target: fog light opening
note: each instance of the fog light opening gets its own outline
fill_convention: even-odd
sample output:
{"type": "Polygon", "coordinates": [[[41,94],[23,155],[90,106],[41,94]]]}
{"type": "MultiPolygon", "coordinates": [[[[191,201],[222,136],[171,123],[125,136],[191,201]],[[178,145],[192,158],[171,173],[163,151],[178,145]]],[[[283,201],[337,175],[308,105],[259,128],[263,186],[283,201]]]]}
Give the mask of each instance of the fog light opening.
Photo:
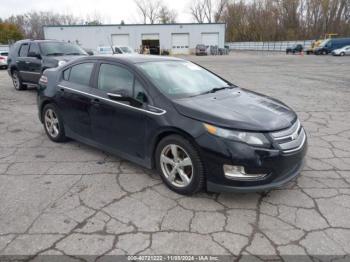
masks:
{"type": "Polygon", "coordinates": [[[236,166],[228,165],[224,165],[223,170],[224,168],[224,173],[226,178],[234,180],[258,180],[263,178],[267,176],[267,174],[247,174],[244,167],[242,166],[236,166]]]}

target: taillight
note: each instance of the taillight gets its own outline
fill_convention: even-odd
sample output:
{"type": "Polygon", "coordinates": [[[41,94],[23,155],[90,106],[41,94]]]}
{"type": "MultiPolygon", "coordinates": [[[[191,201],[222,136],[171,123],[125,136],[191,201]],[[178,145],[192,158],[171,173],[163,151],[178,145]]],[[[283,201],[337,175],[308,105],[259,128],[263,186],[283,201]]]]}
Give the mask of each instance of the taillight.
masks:
{"type": "Polygon", "coordinates": [[[1,56],[0,55],[0,60],[5,60],[5,57],[1,56]]]}
{"type": "Polygon", "coordinates": [[[42,75],[39,80],[39,83],[42,84],[46,85],[48,82],[48,78],[44,75],[42,75]]]}

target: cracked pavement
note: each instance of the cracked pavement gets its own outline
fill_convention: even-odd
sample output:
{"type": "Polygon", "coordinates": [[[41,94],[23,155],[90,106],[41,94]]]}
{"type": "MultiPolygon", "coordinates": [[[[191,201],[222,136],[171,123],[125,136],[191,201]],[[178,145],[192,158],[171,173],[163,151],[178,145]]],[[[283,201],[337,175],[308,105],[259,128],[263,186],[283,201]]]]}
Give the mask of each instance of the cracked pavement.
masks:
{"type": "Polygon", "coordinates": [[[252,52],[231,54],[223,57],[189,57],[194,61],[225,77],[240,86],[278,98],[296,110],[309,136],[309,150],[305,167],[300,177],[283,188],[262,194],[213,194],[203,193],[190,197],[180,196],[168,190],[154,171],[143,169],[136,165],[74,141],[63,144],[54,144],[46,136],[37,116],[36,91],[30,90],[21,92],[15,91],[6,71],[0,70],[0,255],[22,255],[32,259],[38,259],[40,255],[63,255],[73,259],[93,254],[97,260],[102,260],[105,255],[167,254],[178,255],[231,255],[237,260],[244,260],[245,255],[251,255],[258,259],[272,258],[293,261],[288,255],[307,255],[329,261],[336,258],[340,261],[350,260],[350,57],[340,58],[328,56],[290,56],[252,52]]]}

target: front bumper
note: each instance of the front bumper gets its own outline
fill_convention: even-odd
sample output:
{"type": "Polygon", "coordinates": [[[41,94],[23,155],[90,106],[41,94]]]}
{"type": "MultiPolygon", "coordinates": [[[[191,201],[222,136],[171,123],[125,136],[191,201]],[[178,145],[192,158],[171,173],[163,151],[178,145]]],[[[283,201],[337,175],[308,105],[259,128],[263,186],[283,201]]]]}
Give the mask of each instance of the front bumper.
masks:
{"type": "Polygon", "coordinates": [[[299,175],[303,167],[304,160],[307,150],[307,138],[299,150],[290,154],[286,154],[277,149],[272,149],[256,148],[240,142],[231,141],[205,134],[197,139],[197,143],[199,144],[202,158],[205,166],[208,172],[207,177],[207,190],[211,192],[251,192],[264,191],[280,187],[292,180],[299,175]],[[228,165],[243,166],[248,174],[268,174],[267,176],[253,180],[238,180],[230,179],[226,177],[223,169],[223,165],[228,165]]]}

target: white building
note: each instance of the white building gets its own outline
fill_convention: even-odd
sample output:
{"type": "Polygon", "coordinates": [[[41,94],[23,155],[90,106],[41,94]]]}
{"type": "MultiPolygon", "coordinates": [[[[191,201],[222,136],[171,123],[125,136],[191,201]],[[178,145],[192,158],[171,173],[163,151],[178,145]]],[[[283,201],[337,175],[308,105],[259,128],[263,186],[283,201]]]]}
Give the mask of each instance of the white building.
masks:
{"type": "Polygon", "coordinates": [[[140,49],[141,44],[153,47],[157,47],[163,50],[168,50],[173,54],[188,54],[194,51],[197,44],[202,44],[216,46],[223,49],[225,41],[225,24],[221,23],[203,24],[188,24],[145,24],[123,25],[100,25],[96,26],[90,25],[51,26],[44,26],[44,33],[45,39],[54,39],[69,42],[77,43],[83,47],[95,50],[100,46],[121,45],[129,46],[136,50],[140,49]]]}

